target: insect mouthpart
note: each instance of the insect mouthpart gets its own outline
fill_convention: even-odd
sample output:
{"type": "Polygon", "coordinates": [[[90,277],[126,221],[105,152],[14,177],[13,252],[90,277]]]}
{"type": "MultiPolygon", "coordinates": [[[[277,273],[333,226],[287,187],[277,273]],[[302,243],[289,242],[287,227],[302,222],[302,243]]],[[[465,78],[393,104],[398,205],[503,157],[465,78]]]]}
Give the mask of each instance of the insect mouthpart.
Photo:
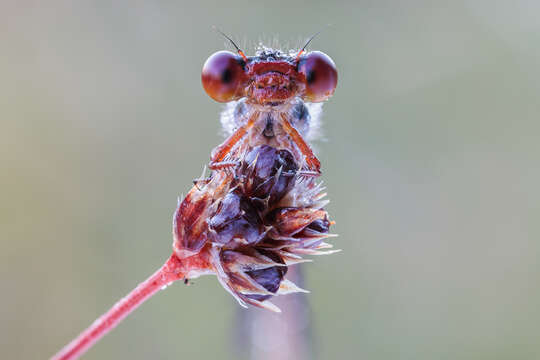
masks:
{"type": "Polygon", "coordinates": [[[266,120],[266,125],[264,130],[263,131],[263,136],[269,139],[273,137],[274,137],[273,120],[271,116],[268,116],[266,120]]]}
{"type": "Polygon", "coordinates": [[[293,82],[289,76],[279,72],[271,71],[260,75],[255,75],[253,81],[251,89],[253,90],[251,96],[257,103],[264,104],[274,103],[278,104],[294,96],[294,89],[293,82]]]}

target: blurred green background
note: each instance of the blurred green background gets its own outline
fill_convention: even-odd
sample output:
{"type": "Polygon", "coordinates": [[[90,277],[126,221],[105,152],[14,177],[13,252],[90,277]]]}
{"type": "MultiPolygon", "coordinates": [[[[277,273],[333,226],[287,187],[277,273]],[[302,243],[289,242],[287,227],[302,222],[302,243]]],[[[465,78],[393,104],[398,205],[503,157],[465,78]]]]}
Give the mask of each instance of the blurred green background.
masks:
{"type": "MultiPolygon", "coordinates": [[[[178,195],[187,191],[208,160],[210,150],[220,142],[218,115],[222,107],[205,95],[200,84],[200,70],[208,55],[227,46],[210,26],[217,25],[253,53],[253,43],[278,36],[281,43],[295,46],[322,27],[326,29],[310,46],[328,53],[338,65],[340,80],[335,96],[325,105],[324,123],[326,142],[317,143],[330,198],[329,212],[337,222],[335,244],[344,251],[305,266],[313,318],[314,352],[318,359],[540,359],[540,260],[539,116],[540,74],[540,2],[530,1],[451,1],[266,2],[98,1],[8,1],[0,3],[0,352],[3,359],[42,359],[50,356],[134,286],[155,270],[171,252],[171,220],[178,195]]],[[[177,284],[149,301],[88,353],[85,359],[195,359],[236,358],[232,336],[238,306],[213,277],[203,277],[190,288],[177,284]]]]}

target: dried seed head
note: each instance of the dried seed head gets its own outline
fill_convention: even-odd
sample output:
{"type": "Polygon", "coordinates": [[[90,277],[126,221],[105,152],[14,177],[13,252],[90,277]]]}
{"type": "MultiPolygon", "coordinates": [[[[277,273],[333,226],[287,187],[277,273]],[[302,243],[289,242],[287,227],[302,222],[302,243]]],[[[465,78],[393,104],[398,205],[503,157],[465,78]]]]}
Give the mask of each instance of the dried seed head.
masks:
{"type": "Polygon", "coordinates": [[[305,262],[301,254],[325,254],[319,250],[332,246],[322,242],[328,235],[330,223],[322,200],[321,187],[316,184],[314,178],[299,180],[298,166],[293,155],[287,150],[278,150],[269,146],[256,146],[247,153],[233,172],[218,171],[213,173],[204,189],[192,189],[175,214],[174,245],[175,252],[181,259],[196,254],[209,259],[213,273],[217,275],[220,282],[243,306],[250,304],[276,311],[280,310],[267,300],[276,295],[305,291],[285,279],[288,265],[305,262]]]}

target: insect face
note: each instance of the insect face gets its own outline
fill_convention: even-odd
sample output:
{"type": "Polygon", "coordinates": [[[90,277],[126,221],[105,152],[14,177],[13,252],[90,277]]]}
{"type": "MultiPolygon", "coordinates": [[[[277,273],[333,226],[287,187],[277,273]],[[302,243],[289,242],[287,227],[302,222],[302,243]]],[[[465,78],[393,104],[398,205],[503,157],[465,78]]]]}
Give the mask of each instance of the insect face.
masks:
{"type": "Polygon", "coordinates": [[[227,51],[220,51],[210,56],[203,66],[201,78],[204,89],[210,97],[219,102],[229,102],[246,97],[248,102],[263,105],[280,105],[297,97],[309,102],[320,102],[325,100],[333,94],[337,83],[337,71],[334,63],[328,55],[318,51],[312,52],[298,56],[287,55],[277,50],[263,49],[256,56],[246,57],[242,53],[238,55],[227,51]]]}

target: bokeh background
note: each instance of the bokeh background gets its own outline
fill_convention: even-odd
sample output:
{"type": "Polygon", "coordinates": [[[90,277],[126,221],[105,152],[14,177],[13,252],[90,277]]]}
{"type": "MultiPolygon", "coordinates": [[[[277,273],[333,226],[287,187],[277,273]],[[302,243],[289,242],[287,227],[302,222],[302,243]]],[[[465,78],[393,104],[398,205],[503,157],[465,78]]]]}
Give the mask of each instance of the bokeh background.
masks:
{"type": "MultiPolygon", "coordinates": [[[[540,242],[539,96],[540,92],[540,3],[536,1],[277,1],[258,3],[251,1],[85,1],[10,1],[0,3],[0,352],[3,359],[44,359],[51,355],[162,263],[171,251],[171,219],[178,195],[187,191],[208,160],[210,150],[221,141],[218,119],[221,106],[205,95],[200,84],[200,68],[212,52],[230,47],[210,28],[216,24],[251,52],[258,39],[278,39],[295,46],[322,27],[326,29],[310,46],[330,54],[339,68],[340,80],[335,96],[325,105],[325,141],[317,143],[339,238],[333,242],[344,251],[304,266],[312,316],[313,356],[319,359],[528,359],[540,358],[540,242]]],[[[226,359],[247,358],[240,339],[233,340],[238,306],[213,277],[203,277],[192,288],[178,284],[155,296],[87,354],[84,359],[226,359]]]]}

